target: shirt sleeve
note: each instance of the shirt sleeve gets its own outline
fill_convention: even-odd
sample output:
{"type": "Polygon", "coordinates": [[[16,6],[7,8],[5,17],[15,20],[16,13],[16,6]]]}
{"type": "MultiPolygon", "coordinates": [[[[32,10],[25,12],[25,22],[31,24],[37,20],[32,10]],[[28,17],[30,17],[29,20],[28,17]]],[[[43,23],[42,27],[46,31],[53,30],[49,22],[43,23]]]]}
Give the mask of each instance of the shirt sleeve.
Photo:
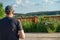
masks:
{"type": "Polygon", "coordinates": [[[21,21],[17,21],[17,30],[23,30],[21,21]]]}

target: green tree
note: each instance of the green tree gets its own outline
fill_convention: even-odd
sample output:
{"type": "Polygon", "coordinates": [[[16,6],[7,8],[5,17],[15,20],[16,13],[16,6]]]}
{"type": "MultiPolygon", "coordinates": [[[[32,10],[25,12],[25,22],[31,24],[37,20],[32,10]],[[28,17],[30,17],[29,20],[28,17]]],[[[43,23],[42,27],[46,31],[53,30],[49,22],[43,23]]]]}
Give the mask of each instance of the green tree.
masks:
{"type": "Polygon", "coordinates": [[[5,13],[3,7],[3,3],[0,3],[0,18],[1,20],[4,16],[5,18],[5,13]]]}

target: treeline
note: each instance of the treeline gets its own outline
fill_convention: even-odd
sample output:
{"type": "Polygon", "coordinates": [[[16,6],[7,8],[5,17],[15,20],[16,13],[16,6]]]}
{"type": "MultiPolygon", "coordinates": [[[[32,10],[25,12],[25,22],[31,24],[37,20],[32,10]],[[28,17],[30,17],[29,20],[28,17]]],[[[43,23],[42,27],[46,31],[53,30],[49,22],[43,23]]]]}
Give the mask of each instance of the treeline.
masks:
{"type": "Polygon", "coordinates": [[[60,14],[60,11],[47,11],[43,12],[37,12],[27,13],[27,15],[34,15],[32,16],[37,15],[37,16],[44,15],[55,15],[60,14]]]}
{"type": "Polygon", "coordinates": [[[24,14],[22,13],[15,13],[15,15],[20,16],[35,16],[46,15],[60,15],[60,11],[46,11],[44,12],[33,12],[24,14]]]}

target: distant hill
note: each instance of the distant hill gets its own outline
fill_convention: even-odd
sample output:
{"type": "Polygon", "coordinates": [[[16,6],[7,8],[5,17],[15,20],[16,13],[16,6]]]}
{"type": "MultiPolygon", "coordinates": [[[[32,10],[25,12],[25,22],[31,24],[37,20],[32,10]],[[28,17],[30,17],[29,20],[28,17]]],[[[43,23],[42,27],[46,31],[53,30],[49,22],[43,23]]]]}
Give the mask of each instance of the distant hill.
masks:
{"type": "Polygon", "coordinates": [[[27,15],[34,15],[32,16],[37,15],[39,15],[37,16],[42,15],[58,15],[56,14],[60,15],[60,11],[48,11],[44,12],[35,12],[27,13],[27,15]]]}
{"type": "Polygon", "coordinates": [[[35,16],[44,15],[60,15],[60,11],[46,11],[44,12],[32,12],[24,14],[20,13],[15,13],[15,15],[26,16],[33,16],[37,15],[35,16]]]}

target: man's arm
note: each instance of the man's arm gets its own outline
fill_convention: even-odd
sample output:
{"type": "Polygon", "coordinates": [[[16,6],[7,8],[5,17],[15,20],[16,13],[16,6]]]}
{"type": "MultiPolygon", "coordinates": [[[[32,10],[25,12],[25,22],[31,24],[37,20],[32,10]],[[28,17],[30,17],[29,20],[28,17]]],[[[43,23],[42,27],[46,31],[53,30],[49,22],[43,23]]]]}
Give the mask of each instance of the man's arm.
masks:
{"type": "Polygon", "coordinates": [[[18,20],[18,25],[17,23],[18,31],[19,38],[24,39],[25,38],[25,34],[23,29],[22,26],[21,22],[18,20]]]}
{"type": "Polygon", "coordinates": [[[18,32],[19,38],[20,38],[24,39],[25,37],[24,31],[23,30],[19,30],[18,32]]]}

